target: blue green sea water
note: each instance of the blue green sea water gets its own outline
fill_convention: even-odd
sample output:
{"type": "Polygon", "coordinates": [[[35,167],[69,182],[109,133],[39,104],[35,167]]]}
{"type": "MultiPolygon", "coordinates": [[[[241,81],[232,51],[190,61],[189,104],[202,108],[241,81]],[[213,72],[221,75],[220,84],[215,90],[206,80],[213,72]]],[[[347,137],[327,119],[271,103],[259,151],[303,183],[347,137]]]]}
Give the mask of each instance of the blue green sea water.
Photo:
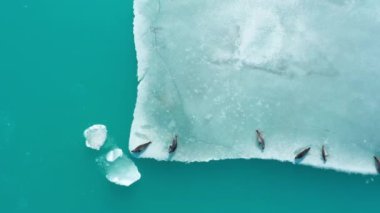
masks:
{"type": "Polygon", "coordinates": [[[188,164],[175,162],[162,162],[144,159],[134,159],[142,175],[142,179],[129,187],[121,187],[108,182],[95,160],[99,153],[84,147],[83,130],[94,123],[102,123],[108,126],[110,140],[127,150],[130,130],[137,92],[136,59],[133,37],[133,0],[112,1],[96,0],[88,1],[6,0],[0,2],[0,212],[231,212],[377,212],[380,184],[378,177],[349,174],[272,161],[254,160],[230,160],[188,164]]]}

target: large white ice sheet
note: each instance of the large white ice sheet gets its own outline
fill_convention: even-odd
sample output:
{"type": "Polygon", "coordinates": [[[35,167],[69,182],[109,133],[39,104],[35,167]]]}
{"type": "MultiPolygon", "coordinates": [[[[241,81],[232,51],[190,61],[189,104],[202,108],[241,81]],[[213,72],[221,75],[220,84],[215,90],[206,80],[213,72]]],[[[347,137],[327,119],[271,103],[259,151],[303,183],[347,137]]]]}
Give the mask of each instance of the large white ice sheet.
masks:
{"type": "Polygon", "coordinates": [[[373,0],[308,1],[302,0],[201,0],[185,1],[159,0],[134,0],[134,31],[138,63],[138,96],[131,133],[129,146],[130,150],[140,144],[152,141],[151,145],[139,156],[165,160],[169,159],[188,162],[235,158],[259,158],[293,161],[294,151],[306,146],[311,146],[311,152],[302,163],[315,166],[362,173],[374,173],[375,169],[372,156],[380,152],[380,136],[378,132],[380,125],[379,97],[380,62],[378,58],[380,54],[380,2],[373,0]],[[254,129],[263,129],[267,143],[264,153],[258,149],[254,129]],[[169,156],[168,149],[174,134],[178,134],[178,148],[174,155],[169,156]],[[326,164],[321,161],[320,150],[323,143],[327,146],[330,156],[326,164]]]}

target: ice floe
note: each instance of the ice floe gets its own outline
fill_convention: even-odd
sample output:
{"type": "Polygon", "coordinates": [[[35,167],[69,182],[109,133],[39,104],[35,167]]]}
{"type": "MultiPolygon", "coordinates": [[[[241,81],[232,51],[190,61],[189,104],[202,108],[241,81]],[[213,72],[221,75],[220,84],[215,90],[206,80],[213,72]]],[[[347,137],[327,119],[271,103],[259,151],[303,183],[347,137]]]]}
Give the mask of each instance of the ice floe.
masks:
{"type": "Polygon", "coordinates": [[[351,172],[366,173],[376,173],[372,155],[380,154],[380,136],[377,131],[380,126],[380,96],[378,95],[380,74],[380,41],[377,37],[380,33],[380,2],[373,0],[356,1],[252,0],[218,0],[196,1],[144,0],[134,0],[134,32],[138,63],[138,94],[128,149],[132,150],[139,145],[152,141],[150,145],[139,157],[188,162],[238,158],[260,158],[294,162],[295,151],[304,147],[312,147],[302,164],[351,172]],[[265,139],[265,150],[261,151],[257,145],[255,129],[262,129],[265,139]],[[170,156],[168,150],[175,135],[178,135],[178,149],[170,156]],[[330,155],[325,164],[322,159],[321,152],[322,145],[326,146],[330,155]]]}
{"type": "Polygon", "coordinates": [[[96,124],[91,126],[84,131],[84,136],[86,139],[85,143],[87,147],[93,149],[98,150],[102,147],[105,142],[107,138],[107,129],[105,125],[100,124],[96,124]]]}
{"type": "Polygon", "coordinates": [[[116,184],[125,186],[129,186],[140,179],[141,175],[138,170],[138,169],[131,159],[128,158],[128,156],[124,155],[120,148],[115,148],[110,151],[104,156],[102,156],[97,159],[97,163],[104,169],[107,179],[111,182],[116,184]]]}
{"type": "Polygon", "coordinates": [[[112,162],[119,158],[119,157],[123,156],[123,152],[120,148],[116,148],[112,150],[107,153],[106,158],[108,162],[112,162]]]}

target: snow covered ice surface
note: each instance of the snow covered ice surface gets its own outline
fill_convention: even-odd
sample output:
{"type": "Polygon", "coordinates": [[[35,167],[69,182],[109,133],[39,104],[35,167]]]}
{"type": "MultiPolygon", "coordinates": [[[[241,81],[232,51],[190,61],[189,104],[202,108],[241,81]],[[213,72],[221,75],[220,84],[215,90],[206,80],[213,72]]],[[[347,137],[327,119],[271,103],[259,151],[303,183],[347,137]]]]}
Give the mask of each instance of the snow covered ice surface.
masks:
{"type": "Polygon", "coordinates": [[[380,2],[375,0],[325,0],[315,1],[293,0],[220,0],[189,1],[155,0],[134,0],[134,32],[138,63],[138,95],[130,137],[129,149],[152,140],[151,145],[139,157],[188,162],[238,158],[259,158],[293,162],[295,151],[307,146],[311,147],[310,154],[300,163],[313,166],[367,174],[376,172],[372,156],[380,153],[380,119],[379,102],[380,56],[380,2]],[[255,135],[255,129],[263,130],[267,146],[262,153],[258,146],[255,135]],[[168,148],[175,134],[178,134],[178,147],[174,155],[169,156],[168,148]],[[330,155],[326,164],[321,159],[321,148],[324,143],[330,155]]]}
{"type": "MultiPolygon", "coordinates": [[[[128,186],[137,181],[142,177],[132,160],[129,159],[128,156],[124,155],[122,149],[119,148],[112,144],[108,144],[113,147],[114,147],[105,154],[101,155],[95,160],[98,164],[103,170],[107,179],[111,182],[119,185],[128,186]]],[[[103,149],[101,150],[108,149],[103,147],[107,139],[107,129],[105,125],[100,124],[96,124],[91,126],[84,131],[84,135],[86,139],[85,145],[92,149],[98,150],[103,149]]]]}

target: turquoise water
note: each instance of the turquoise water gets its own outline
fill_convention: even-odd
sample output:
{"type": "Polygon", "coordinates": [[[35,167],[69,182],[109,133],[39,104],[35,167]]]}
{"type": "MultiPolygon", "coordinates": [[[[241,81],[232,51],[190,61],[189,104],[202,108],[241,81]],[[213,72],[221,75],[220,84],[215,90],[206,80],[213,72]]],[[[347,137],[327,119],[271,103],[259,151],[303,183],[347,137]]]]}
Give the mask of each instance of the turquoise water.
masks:
{"type": "Polygon", "coordinates": [[[44,0],[29,1],[1,1],[0,6],[0,188],[0,212],[165,212],[238,212],[242,211],[257,212],[292,212],[296,211],[315,212],[351,212],[378,211],[378,204],[380,184],[378,177],[347,174],[272,161],[252,160],[233,160],[204,163],[188,164],[140,159],[134,159],[142,175],[141,180],[128,188],[113,185],[106,180],[101,170],[95,163],[95,159],[99,154],[84,146],[83,130],[94,123],[104,123],[109,128],[109,139],[127,151],[129,133],[136,96],[136,63],[132,29],[133,12],[131,0],[119,1],[68,1],[56,2],[44,0]]]}

